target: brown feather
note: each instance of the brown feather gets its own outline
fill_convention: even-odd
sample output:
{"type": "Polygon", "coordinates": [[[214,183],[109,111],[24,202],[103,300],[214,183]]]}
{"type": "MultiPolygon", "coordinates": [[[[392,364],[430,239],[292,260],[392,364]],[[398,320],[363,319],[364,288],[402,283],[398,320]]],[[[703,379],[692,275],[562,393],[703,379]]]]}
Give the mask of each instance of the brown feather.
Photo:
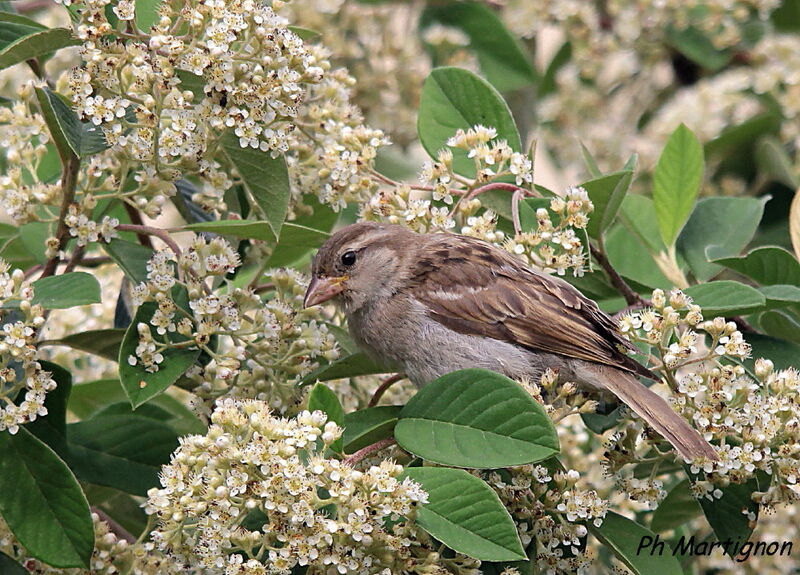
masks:
{"type": "Polygon", "coordinates": [[[407,290],[429,309],[430,317],[449,328],[465,334],[486,336],[516,344],[530,350],[541,351],[608,365],[656,380],[656,376],[619,349],[636,349],[619,334],[616,323],[590,300],[565,281],[531,270],[510,254],[499,248],[473,238],[440,234],[427,236],[426,251],[437,254],[437,263],[421,259],[413,270],[407,290]]]}

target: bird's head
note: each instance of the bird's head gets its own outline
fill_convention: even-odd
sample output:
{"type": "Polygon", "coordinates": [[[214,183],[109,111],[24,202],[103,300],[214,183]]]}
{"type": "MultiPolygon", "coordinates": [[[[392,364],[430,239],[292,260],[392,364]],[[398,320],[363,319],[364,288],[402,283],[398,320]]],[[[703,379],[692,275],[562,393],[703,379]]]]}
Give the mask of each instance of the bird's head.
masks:
{"type": "Polygon", "coordinates": [[[408,253],[419,235],[401,226],[368,222],[363,222],[350,225],[334,233],[319,250],[312,263],[312,278],[304,299],[304,307],[314,306],[335,298],[348,313],[392,295],[403,280],[408,253]]]}

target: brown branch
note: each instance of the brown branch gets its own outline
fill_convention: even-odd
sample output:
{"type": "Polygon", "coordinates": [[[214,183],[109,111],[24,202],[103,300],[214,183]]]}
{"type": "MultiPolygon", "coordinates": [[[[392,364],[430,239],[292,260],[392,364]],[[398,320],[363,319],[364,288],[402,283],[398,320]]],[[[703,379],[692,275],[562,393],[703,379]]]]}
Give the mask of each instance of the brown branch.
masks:
{"type": "Polygon", "coordinates": [[[643,298],[631,288],[615,269],[611,264],[605,253],[602,249],[590,244],[591,255],[596,259],[598,263],[607,273],[612,284],[623,296],[626,302],[630,306],[644,304],[643,298]]]}
{"type": "Polygon", "coordinates": [[[363,448],[362,449],[347,457],[343,461],[344,464],[352,467],[365,458],[370,455],[396,443],[395,438],[386,438],[363,448]]]}
{"type": "Polygon", "coordinates": [[[67,263],[63,273],[67,273],[73,271],[77,265],[79,265],[82,263],[83,255],[85,251],[85,246],[78,246],[74,249],[71,257],[67,263]]]}
{"type": "MultiPolygon", "coordinates": [[[[63,198],[58,223],[57,231],[55,236],[58,242],[57,250],[61,250],[67,238],[69,231],[65,221],[70,206],[74,200],[80,165],[80,159],[74,155],[69,158],[63,168],[61,182],[62,194],[63,198]]],[[[57,253],[45,265],[40,278],[47,277],[54,274],[60,259],[57,253]]]]}
{"type": "Polygon", "coordinates": [[[146,235],[158,237],[161,240],[171,249],[176,256],[180,256],[182,252],[177,244],[170,236],[166,230],[145,225],[129,224],[119,224],[116,229],[119,231],[128,231],[146,235]]]}
{"type": "Polygon", "coordinates": [[[374,407],[378,402],[387,390],[394,384],[407,376],[404,375],[406,374],[398,373],[384,380],[376,390],[372,396],[368,404],[368,407],[374,407]]]}
{"type": "MultiPolygon", "coordinates": [[[[123,203],[133,225],[144,225],[144,223],[139,212],[132,206],[126,202],[123,203]]],[[[153,249],[153,246],[149,236],[143,233],[138,233],[137,238],[141,245],[153,249]]]]}

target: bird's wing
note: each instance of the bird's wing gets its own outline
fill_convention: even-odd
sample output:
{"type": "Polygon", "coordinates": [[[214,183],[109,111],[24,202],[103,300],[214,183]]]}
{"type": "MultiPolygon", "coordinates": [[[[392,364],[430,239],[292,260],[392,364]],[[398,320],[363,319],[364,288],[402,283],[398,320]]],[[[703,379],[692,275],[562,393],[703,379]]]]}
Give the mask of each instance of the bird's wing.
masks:
{"type": "Polygon", "coordinates": [[[432,236],[426,254],[416,265],[409,282],[409,293],[427,308],[432,318],[449,328],[462,333],[484,336],[513,343],[532,350],[538,350],[613,366],[653,378],[652,373],[625,354],[621,349],[636,349],[618,333],[617,324],[590,300],[565,281],[527,268],[518,259],[499,248],[475,239],[441,234],[432,236]]]}

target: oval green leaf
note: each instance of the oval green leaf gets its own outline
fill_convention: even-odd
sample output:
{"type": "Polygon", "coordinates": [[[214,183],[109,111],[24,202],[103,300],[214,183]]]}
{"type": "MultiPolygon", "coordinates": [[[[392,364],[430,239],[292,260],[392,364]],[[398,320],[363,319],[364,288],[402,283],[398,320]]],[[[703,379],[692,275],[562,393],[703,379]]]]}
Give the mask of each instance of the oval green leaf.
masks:
{"type": "Polygon", "coordinates": [[[655,168],[653,195],[658,224],[664,243],[671,247],[692,212],[702,179],[704,166],[703,149],[697,138],[689,128],[682,124],[671,134],[655,168]]]}
{"type": "Polygon", "coordinates": [[[377,364],[362,352],[360,352],[341,358],[321,367],[305,376],[301,381],[301,385],[305,385],[319,381],[326,381],[363,375],[368,375],[386,373],[391,370],[377,364]]]}
{"type": "MultiPolygon", "coordinates": [[[[120,349],[119,360],[119,374],[122,385],[133,407],[135,408],[162,393],[193,365],[200,353],[199,349],[182,349],[168,348],[162,352],[163,360],[159,367],[158,371],[152,373],[147,371],[138,363],[132,366],[128,360],[129,356],[135,355],[135,350],[138,344],[138,323],[149,323],[158,305],[150,301],[141,305],[127,330],[120,349]]],[[[153,337],[158,342],[164,342],[163,337],[158,335],[153,328],[153,337]]],[[[181,337],[175,337],[174,342],[180,341],[181,337]]]]}
{"type": "Polygon", "coordinates": [[[353,453],[380,440],[391,437],[403,406],[377,406],[349,413],[344,416],[344,432],[343,437],[345,453],[353,453]]]}
{"type": "Polygon", "coordinates": [[[706,281],[723,271],[724,267],[711,261],[720,258],[738,256],[750,242],[755,233],[762,218],[766,201],[762,198],[711,197],[701,199],[696,206],[678,239],[676,246],[679,253],[683,255],[693,274],[701,282],[706,281]]]}
{"type": "Polygon", "coordinates": [[[287,165],[283,155],[273,158],[271,153],[251,148],[242,148],[236,135],[229,130],[221,140],[221,146],[243,180],[244,186],[254,203],[254,208],[267,222],[275,237],[279,237],[281,228],[287,214],[290,196],[290,184],[287,165]]]}
{"type": "Polygon", "coordinates": [[[779,310],[773,310],[762,314],[759,318],[759,324],[764,332],[771,336],[792,342],[796,344],[800,343],[800,323],[794,316],[779,310]]]}
{"type": "Polygon", "coordinates": [[[53,450],[34,436],[24,428],[20,428],[15,436],[7,432],[0,433],[0,513],[13,533],[30,555],[54,567],[66,568],[75,567],[88,567],[94,547],[94,529],[87,500],[72,472],[53,450]]]}
{"type": "Polygon", "coordinates": [[[766,297],[755,288],[732,280],[723,280],[692,286],[683,291],[693,298],[695,304],[701,306],[705,317],[710,318],[716,315],[733,316],[747,314],[762,308],[766,305],[766,297]]]}
{"type": "Polygon", "coordinates": [[[33,282],[34,294],[33,303],[42,305],[45,309],[64,309],[77,306],[101,303],[100,285],[96,278],[87,272],[71,272],[60,275],[46,277],[33,282]]]}
{"type": "Polygon", "coordinates": [[[428,502],[419,509],[416,521],[422,528],[453,550],[483,561],[508,561],[525,560],[526,557],[513,520],[495,492],[483,481],[463,470],[444,468],[421,468],[407,468],[404,475],[419,483],[428,494],[428,502]]]}
{"type": "MultiPolygon", "coordinates": [[[[80,40],[73,36],[71,30],[64,28],[53,28],[33,32],[19,37],[5,46],[0,51],[0,69],[4,69],[18,63],[45,55],[65,47],[81,44],[80,40]]],[[[4,22],[4,27],[10,26],[8,22],[4,22]]]]}
{"type": "Polygon", "coordinates": [[[111,487],[136,495],[146,495],[148,489],[158,485],[158,476],[161,466],[169,462],[171,454],[178,446],[178,434],[168,425],[147,416],[124,415],[107,415],[68,425],[67,434],[70,453],[69,463],[79,479],[93,484],[111,487]]]}
{"type": "MultiPolygon", "coordinates": [[[[521,151],[520,137],[509,108],[499,93],[486,81],[469,71],[453,67],[435,68],[425,81],[421,98],[417,125],[420,141],[427,152],[434,158],[439,150],[445,148],[447,140],[453,136],[458,129],[467,130],[478,124],[497,129],[498,139],[505,139],[510,147],[517,152],[521,151]]],[[[455,171],[465,176],[474,177],[476,172],[474,161],[467,156],[466,150],[454,149],[453,167],[455,171]]]]}
{"type": "Polygon", "coordinates": [[[426,460],[446,465],[470,468],[497,468],[532,463],[546,459],[559,452],[559,442],[552,422],[543,409],[519,384],[501,374],[481,369],[467,369],[450,373],[435,380],[423,388],[410,400],[402,411],[395,429],[395,437],[403,448],[426,460]]]}
{"type": "Polygon", "coordinates": [[[693,497],[689,488],[689,480],[686,479],[674,486],[652,515],[651,528],[654,532],[664,532],[681,526],[701,515],[703,512],[697,500],[693,497]]]}
{"type": "Polygon", "coordinates": [[[587,191],[594,206],[594,211],[591,215],[587,229],[590,236],[595,238],[599,237],[614,221],[632,181],[633,177],[633,171],[621,171],[593,179],[582,184],[583,188],[587,191]]]}
{"type": "Polygon", "coordinates": [[[765,285],[781,284],[800,285],[800,264],[791,253],[782,248],[774,246],[767,246],[755,249],[742,257],[730,257],[713,260],[714,262],[725,266],[754,280],[760,284],[765,285]]]}
{"type": "MultiPolygon", "coordinates": [[[[330,421],[334,422],[340,426],[344,425],[345,414],[338,397],[335,393],[322,383],[317,383],[309,393],[308,404],[309,411],[319,410],[325,413],[330,421]]],[[[343,439],[339,438],[331,445],[331,449],[340,454],[343,449],[343,439]]]]}
{"type": "Polygon", "coordinates": [[[673,552],[667,541],[657,541],[658,536],[639,524],[623,516],[613,512],[608,512],[599,528],[592,523],[588,523],[587,528],[596,538],[613,552],[615,556],[637,575],[683,575],[683,571],[677,557],[673,556],[673,552]],[[656,541],[659,546],[654,548],[656,541]],[[664,542],[663,548],[659,545],[664,542]]]}

